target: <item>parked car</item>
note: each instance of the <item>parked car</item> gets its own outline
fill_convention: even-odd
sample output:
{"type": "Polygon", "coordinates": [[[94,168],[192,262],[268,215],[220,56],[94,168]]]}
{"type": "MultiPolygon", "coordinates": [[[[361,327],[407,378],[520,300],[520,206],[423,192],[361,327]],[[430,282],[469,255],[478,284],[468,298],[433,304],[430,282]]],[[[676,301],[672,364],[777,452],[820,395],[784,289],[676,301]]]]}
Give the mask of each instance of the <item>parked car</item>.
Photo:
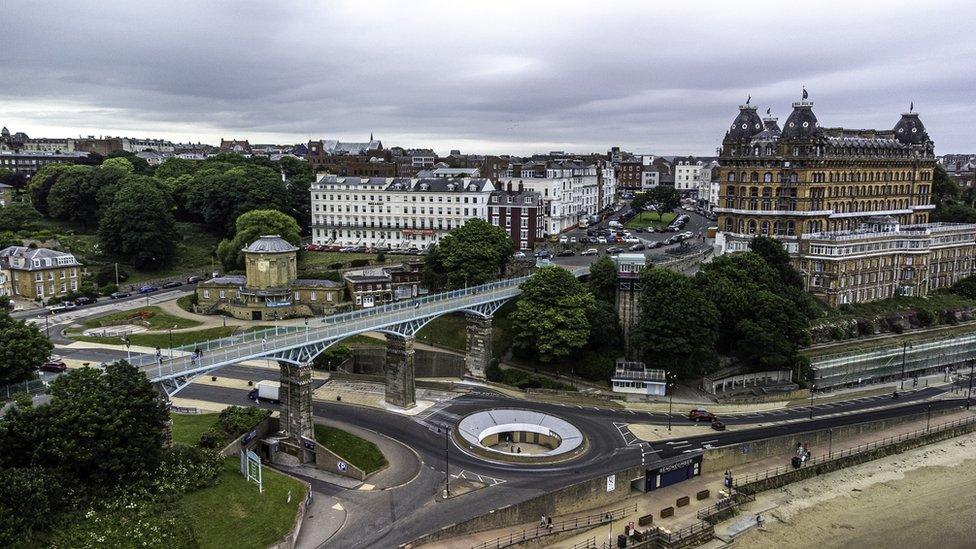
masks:
{"type": "Polygon", "coordinates": [[[635,244],[640,243],[640,240],[635,237],[632,236],[628,237],[623,237],[622,241],[628,244],[635,244]]]}
{"type": "Polygon", "coordinates": [[[48,308],[48,312],[53,315],[68,311],[76,308],[75,303],[71,301],[67,301],[62,303],[52,306],[48,308]]]}
{"type": "Polygon", "coordinates": [[[577,237],[573,236],[574,237],[570,237],[569,242],[571,244],[576,244],[577,242],[577,237]]]}
{"type": "Polygon", "coordinates": [[[155,292],[159,290],[159,287],[152,285],[147,285],[139,288],[139,290],[138,290],[140,294],[146,294],[155,292]]]}
{"type": "Polygon", "coordinates": [[[38,367],[38,370],[46,372],[50,372],[59,373],[65,372],[67,368],[66,364],[62,361],[58,360],[49,360],[38,367]]]}
{"type": "Polygon", "coordinates": [[[654,249],[661,247],[665,244],[659,241],[656,241],[649,244],[648,245],[649,248],[654,249]]]}
{"type": "Polygon", "coordinates": [[[598,250],[595,248],[590,248],[586,250],[585,250],[580,254],[583,256],[587,256],[598,255],[598,250]]]}
{"type": "Polygon", "coordinates": [[[570,250],[566,249],[568,250],[563,250],[556,254],[558,258],[559,257],[570,257],[575,256],[575,252],[572,250],[570,250]]]}
{"type": "Polygon", "coordinates": [[[81,296],[73,300],[76,306],[88,305],[96,302],[97,300],[96,298],[85,296],[81,296]]]}
{"type": "Polygon", "coordinates": [[[631,252],[643,251],[647,248],[646,247],[645,245],[641,243],[636,243],[638,244],[634,244],[628,248],[631,252]]]}
{"type": "Polygon", "coordinates": [[[568,236],[564,235],[563,235],[558,238],[559,243],[564,244],[568,243],[568,236]]]}
{"type": "Polygon", "coordinates": [[[131,293],[127,292],[122,292],[118,291],[113,293],[109,296],[111,300],[112,299],[119,299],[129,297],[131,296],[131,293]]]}
{"type": "Polygon", "coordinates": [[[614,246],[610,246],[612,247],[607,248],[606,253],[609,255],[613,255],[620,254],[623,250],[622,248],[614,246]]]}
{"type": "Polygon", "coordinates": [[[183,285],[183,283],[179,281],[169,281],[171,282],[164,283],[161,288],[168,289],[179,287],[183,285]]]}
{"type": "Polygon", "coordinates": [[[716,418],[716,419],[712,420],[711,425],[712,429],[716,430],[717,431],[722,431],[726,430],[726,425],[721,421],[716,418]]]}
{"type": "Polygon", "coordinates": [[[186,279],[188,284],[193,284],[201,282],[204,278],[200,276],[190,276],[186,279]]]}
{"type": "Polygon", "coordinates": [[[526,254],[521,251],[517,251],[513,254],[513,258],[518,259],[522,259],[526,258],[526,254]]]}
{"type": "Polygon", "coordinates": [[[711,422],[718,418],[712,413],[702,408],[696,408],[689,411],[688,417],[690,420],[698,422],[703,420],[711,422]]]}

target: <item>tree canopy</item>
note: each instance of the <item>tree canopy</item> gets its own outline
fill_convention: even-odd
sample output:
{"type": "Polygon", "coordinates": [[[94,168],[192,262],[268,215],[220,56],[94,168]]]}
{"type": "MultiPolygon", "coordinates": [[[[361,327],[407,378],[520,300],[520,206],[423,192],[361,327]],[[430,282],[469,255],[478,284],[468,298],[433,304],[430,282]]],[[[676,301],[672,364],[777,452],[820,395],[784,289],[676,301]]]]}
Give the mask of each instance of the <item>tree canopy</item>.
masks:
{"type": "Polygon", "coordinates": [[[233,233],[235,221],[241,214],[257,209],[268,209],[285,210],[287,200],[287,189],[278,172],[268,167],[247,164],[227,166],[215,161],[210,165],[197,171],[185,189],[183,209],[196,219],[203,222],[214,231],[229,235],[233,233]]]}
{"type": "Polygon", "coordinates": [[[611,304],[615,303],[618,280],[617,269],[610,257],[606,256],[602,256],[598,260],[591,264],[587,283],[595,298],[599,301],[611,304]]]}
{"type": "Polygon", "coordinates": [[[127,258],[131,264],[138,268],[157,269],[167,265],[173,260],[180,237],[172,214],[169,209],[167,198],[152,177],[133,175],[122,180],[110,206],[106,210],[99,223],[99,235],[106,252],[127,258]]]}
{"type": "Polygon", "coordinates": [[[546,363],[566,358],[586,345],[590,337],[590,325],[588,314],[594,306],[594,299],[585,285],[580,282],[568,270],[555,266],[539,268],[521,287],[522,292],[510,317],[515,337],[512,345],[522,353],[532,355],[540,361],[546,363]]]}
{"type": "Polygon", "coordinates": [[[424,280],[427,287],[433,289],[453,289],[486,283],[497,279],[503,272],[514,251],[514,245],[503,229],[480,219],[469,219],[464,225],[453,230],[439,241],[428,254],[425,263],[424,280]]]}
{"type": "Polygon", "coordinates": [[[252,210],[239,216],[236,221],[236,231],[233,238],[222,240],[217,249],[218,258],[226,271],[237,270],[244,268],[244,259],[241,250],[262,235],[278,235],[295,246],[301,246],[300,228],[293,217],[275,210],[252,210]]]}
{"type": "Polygon", "coordinates": [[[35,377],[35,369],[48,359],[53,348],[52,344],[42,332],[35,325],[11,318],[6,310],[0,310],[0,386],[26,381],[35,377]]]}
{"type": "Polygon", "coordinates": [[[664,186],[658,186],[649,189],[645,195],[647,204],[653,205],[659,216],[672,211],[680,205],[681,197],[679,192],[672,187],[664,186]]]}

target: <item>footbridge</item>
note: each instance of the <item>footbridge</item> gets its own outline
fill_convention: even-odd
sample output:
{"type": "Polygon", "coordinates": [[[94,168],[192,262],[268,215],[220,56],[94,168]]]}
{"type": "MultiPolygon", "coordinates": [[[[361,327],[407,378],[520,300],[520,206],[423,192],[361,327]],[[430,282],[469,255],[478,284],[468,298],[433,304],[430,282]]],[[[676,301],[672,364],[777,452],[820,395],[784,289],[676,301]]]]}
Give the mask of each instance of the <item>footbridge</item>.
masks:
{"type": "MultiPolygon", "coordinates": [[[[505,302],[521,293],[520,285],[527,280],[527,276],[422,297],[331,316],[309,318],[304,325],[269,328],[164,350],[162,357],[144,356],[134,358],[132,362],[171,397],[187,386],[194,378],[242,361],[261,359],[275,360],[279,363],[281,379],[282,424],[293,437],[311,436],[311,362],[319,354],[345,338],[368,332],[384,333],[387,340],[386,363],[386,401],[391,405],[407,408],[415,406],[413,345],[417,332],[432,320],[447,314],[462,312],[468,317],[466,362],[468,375],[483,379],[491,357],[492,316],[505,302]],[[198,348],[203,356],[193,356],[198,348]]],[[[588,266],[569,269],[577,278],[588,274],[588,266]]]]}

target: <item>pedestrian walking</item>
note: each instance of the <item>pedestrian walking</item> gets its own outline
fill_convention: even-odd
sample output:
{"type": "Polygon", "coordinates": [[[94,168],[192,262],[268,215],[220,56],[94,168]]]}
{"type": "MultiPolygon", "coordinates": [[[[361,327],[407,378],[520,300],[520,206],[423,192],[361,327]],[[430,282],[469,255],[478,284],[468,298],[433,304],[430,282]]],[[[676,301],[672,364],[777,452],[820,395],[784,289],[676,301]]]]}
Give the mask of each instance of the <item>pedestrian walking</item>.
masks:
{"type": "Polygon", "coordinates": [[[551,516],[547,516],[547,527],[550,531],[553,527],[552,518],[551,516]]]}
{"type": "Polygon", "coordinates": [[[540,519],[540,525],[541,527],[545,527],[546,525],[546,516],[547,515],[543,514],[540,519]]]}
{"type": "Polygon", "coordinates": [[[198,358],[202,358],[202,351],[198,346],[195,350],[196,355],[198,358]]]}
{"type": "Polygon", "coordinates": [[[159,365],[163,364],[162,363],[162,355],[160,347],[157,346],[155,352],[156,360],[159,365]]]}
{"type": "Polygon", "coordinates": [[[262,337],[262,351],[266,351],[267,347],[267,339],[264,337],[262,337]]]}

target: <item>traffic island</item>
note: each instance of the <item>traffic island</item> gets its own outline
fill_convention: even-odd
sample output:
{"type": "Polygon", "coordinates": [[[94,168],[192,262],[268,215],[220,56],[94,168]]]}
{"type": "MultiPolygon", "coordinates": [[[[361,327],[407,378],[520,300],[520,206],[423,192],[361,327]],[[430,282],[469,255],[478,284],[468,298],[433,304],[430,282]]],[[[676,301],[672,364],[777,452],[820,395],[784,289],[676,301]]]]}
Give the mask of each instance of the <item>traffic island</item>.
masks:
{"type": "Polygon", "coordinates": [[[555,463],[574,459],[585,453],[588,448],[587,439],[580,430],[564,419],[545,413],[522,409],[495,409],[488,411],[475,412],[464,417],[452,432],[453,438],[459,447],[478,457],[493,461],[509,463],[536,464],[555,463]]]}

